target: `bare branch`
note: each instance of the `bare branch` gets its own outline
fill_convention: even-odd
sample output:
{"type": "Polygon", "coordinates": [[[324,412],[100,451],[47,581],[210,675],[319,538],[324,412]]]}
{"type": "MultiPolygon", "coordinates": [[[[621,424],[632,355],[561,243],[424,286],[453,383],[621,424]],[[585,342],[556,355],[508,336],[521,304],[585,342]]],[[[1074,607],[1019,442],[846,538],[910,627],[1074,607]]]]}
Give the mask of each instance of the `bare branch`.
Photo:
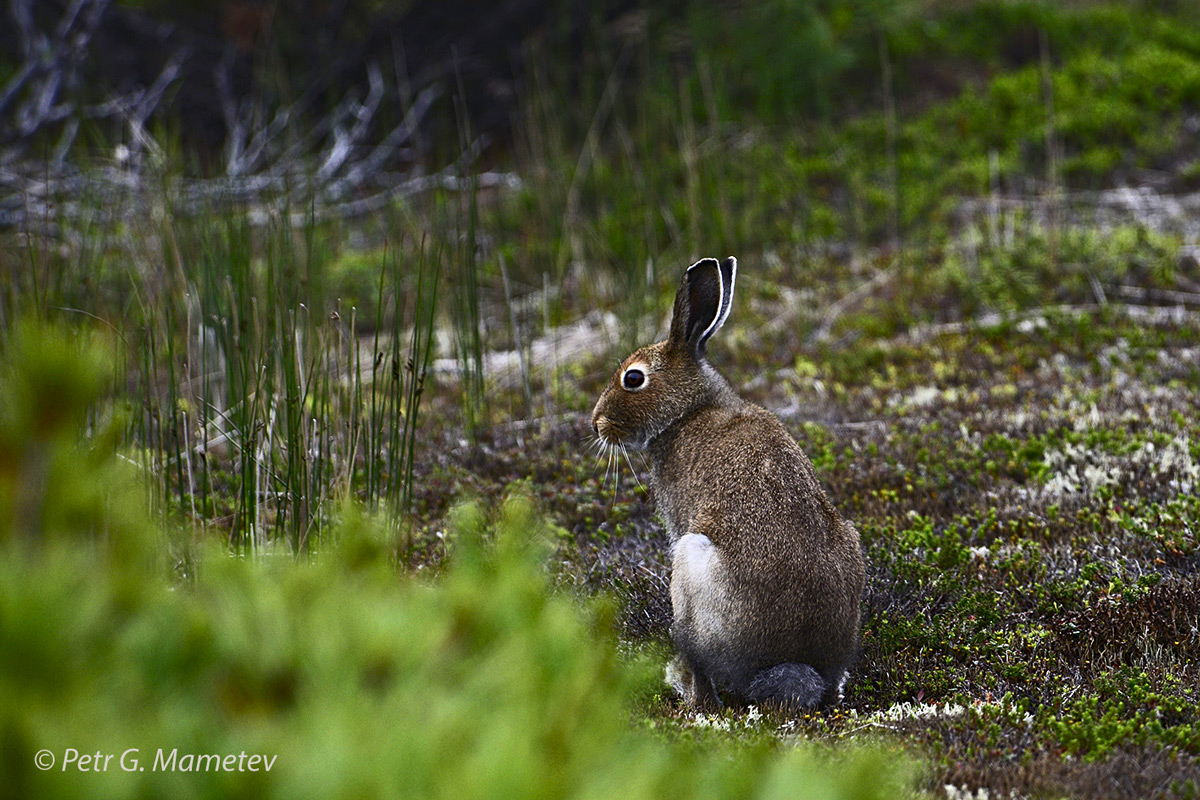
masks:
{"type": "MultiPolygon", "coordinates": [[[[188,59],[212,52],[200,39],[174,38],[174,27],[152,24],[110,0],[71,0],[59,6],[59,17],[47,19],[34,0],[9,0],[9,15],[20,43],[22,63],[0,90],[0,208],[6,209],[5,223],[21,226],[36,218],[69,234],[80,221],[115,221],[141,214],[152,203],[147,187],[162,185],[145,177],[162,164],[162,150],[149,133],[155,116],[165,113],[174,87],[192,87],[188,59]],[[125,45],[130,31],[169,56],[149,85],[123,85],[103,96],[104,84],[88,72],[102,62],[100,47],[112,47],[114,31],[125,45]],[[80,165],[77,161],[79,133],[88,121],[106,122],[121,143],[115,153],[80,165]],[[39,142],[52,142],[51,158],[25,160],[39,142]],[[106,28],[106,16],[122,23],[106,28]]],[[[398,197],[413,196],[437,187],[452,191],[520,185],[516,176],[498,172],[468,177],[488,139],[477,137],[452,165],[429,176],[413,165],[422,151],[420,132],[444,95],[447,76],[434,72],[413,81],[398,62],[385,74],[381,60],[367,62],[360,92],[333,94],[355,62],[350,55],[340,57],[309,84],[303,95],[289,105],[269,106],[263,94],[241,89],[238,57],[232,46],[209,57],[205,71],[212,79],[205,102],[224,124],[224,174],[218,178],[182,178],[170,181],[172,211],[181,214],[199,213],[217,203],[247,203],[251,220],[266,222],[285,205],[306,208],[320,219],[357,216],[384,207],[398,197]],[[402,120],[383,132],[380,121],[398,113],[393,105],[401,97],[402,120]],[[315,114],[334,97],[331,108],[315,114]]]]}
{"type": "Polygon", "coordinates": [[[353,148],[363,137],[369,129],[384,93],[381,68],[377,62],[372,62],[368,67],[369,90],[365,102],[361,104],[349,100],[346,108],[347,112],[355,118],[355,123],[349,131],[344,131],[339,127],[334,130],[335,140],[328,156],[318,171],[316,177],[319,183],[328,181],[337,173],[350,157],[353,148]]]}
{"type": "Polygon", "coordinates": [[[223,56],[213,75],[226,128],[226,174],[232,177],[242,175],[242,156],[245,137],[244,125],[232,87],[231,73],[233,64],[234,51],[231,45],[227,45],[223,56]]]}

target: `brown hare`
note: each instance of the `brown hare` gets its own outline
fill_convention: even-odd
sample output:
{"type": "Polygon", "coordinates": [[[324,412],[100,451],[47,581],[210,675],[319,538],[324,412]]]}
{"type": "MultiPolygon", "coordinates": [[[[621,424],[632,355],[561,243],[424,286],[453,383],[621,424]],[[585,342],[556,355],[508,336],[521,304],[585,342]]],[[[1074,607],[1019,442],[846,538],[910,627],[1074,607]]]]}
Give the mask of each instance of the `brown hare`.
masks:
{"type": "Polygon", "coordinates": [[[720,705],[720,691],[753,702],[807,708],[838,701],[859,643],[860,604],[864,583],[864,565],[857,530],[840,516],[820,486],[810,461],[774,414],[742,398],[705,358],[706,341],[724,324],[732,304],[737,262],[732,256],[721,262],[707,257],[688,268],[678,289],[668,339],[638,350],[624,360],[599,399],[592,415],[593,428],[605,445],[641,448],[649,452],[653,492],[672,545],[672,638],[680,654],[668,672],[689,705],[720,705]]]}

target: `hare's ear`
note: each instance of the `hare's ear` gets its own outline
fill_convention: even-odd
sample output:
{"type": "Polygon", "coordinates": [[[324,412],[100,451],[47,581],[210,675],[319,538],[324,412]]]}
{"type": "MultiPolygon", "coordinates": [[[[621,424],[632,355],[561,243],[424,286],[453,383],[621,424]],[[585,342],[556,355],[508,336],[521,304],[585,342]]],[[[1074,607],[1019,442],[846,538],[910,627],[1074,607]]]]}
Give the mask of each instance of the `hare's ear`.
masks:
{"type": "Polygon", "coordinates": [[[707,340],[718,330],[725,321],[731,309],[737,265],[736,259],[732,256],[720,262],[712,258],[702,259],[688,268],[682,280],[676,297],[669,341],[676,346],[686,346],[695,358],[703,357],[707,340]]]}

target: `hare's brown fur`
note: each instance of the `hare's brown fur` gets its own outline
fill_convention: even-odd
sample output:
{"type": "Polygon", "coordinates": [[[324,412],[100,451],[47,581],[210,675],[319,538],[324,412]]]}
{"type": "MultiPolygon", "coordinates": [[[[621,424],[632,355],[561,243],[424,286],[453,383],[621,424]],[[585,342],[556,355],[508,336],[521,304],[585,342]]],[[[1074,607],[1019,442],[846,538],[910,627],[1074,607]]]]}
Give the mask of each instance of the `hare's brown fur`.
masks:
{"type": "Polygon", "coordinates": [[[669,339],[637,351],[624,362],[597,403],[592,422],[604,441],[647,448],[655,497],[672,543],[672,636],[690,673],[690,701],[703,702],[720,690],[751,698],[772,668],[782,665],[809,665],[820,677],[820,695],[796,691],[795,703],[806,705],[834,699],[857,649],[864,570],[858,534],[838,513],[822,490],[811,463],[778,419],[766,410],[741,398],[704,358],[704,343],[725,319],[731,301],[737,262],[730,258],[714,273],[717,262],[708,259],[692,266],[681,285],[669,339]],[[621,384],[630,369],[645,373],[644,383],[633,392],[621,384]],[[713,273],[723,278],[724,285],[712,286],[713,273]]]}
{"type": "Polygon", "coordinates": [[[811,463],[777,419],[762,408],[740,400],[734,405],[702,408],[664,431],[650,446],[653,486],[672,542],[690,533],[706,536],[721,557],[734,625],[726,625],[722,637],[709,636],[704,619],[677,615],[671,634],[693,670],[739,694],[761,670],[786,662],[809,664],[834,691],[857,649],[863,568],[857,532],[839,516],[816,480],[811,463]],[[718,460],[703,455],[710,447],[729,456],[718,460]]]}

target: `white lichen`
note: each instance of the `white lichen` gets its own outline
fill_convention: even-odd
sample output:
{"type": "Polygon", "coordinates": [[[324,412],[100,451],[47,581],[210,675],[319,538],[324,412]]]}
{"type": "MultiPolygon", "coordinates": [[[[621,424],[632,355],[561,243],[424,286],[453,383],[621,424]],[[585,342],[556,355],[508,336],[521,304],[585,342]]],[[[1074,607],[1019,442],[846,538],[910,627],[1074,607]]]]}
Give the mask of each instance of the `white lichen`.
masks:
{"type": "Polygon", "coordinates": [[[1127,454],[1116,454],[1067,442],[1061,449],[1048,450],[1043,457],[1050,473],[1042,489],[1049,499],[1056,502],[1074,496],[1089,497],[1104,489],[1119,485],[1137,474],[1147,474],[1151,480],[1163,482],[1181,493],[1189,493],[1200,479],[1200,466],[1192,456],[1189,438],[1179,435],[1165,445],[1157,446],[1152,442],[1146,442],[1137,449],[1127,454]]]}

